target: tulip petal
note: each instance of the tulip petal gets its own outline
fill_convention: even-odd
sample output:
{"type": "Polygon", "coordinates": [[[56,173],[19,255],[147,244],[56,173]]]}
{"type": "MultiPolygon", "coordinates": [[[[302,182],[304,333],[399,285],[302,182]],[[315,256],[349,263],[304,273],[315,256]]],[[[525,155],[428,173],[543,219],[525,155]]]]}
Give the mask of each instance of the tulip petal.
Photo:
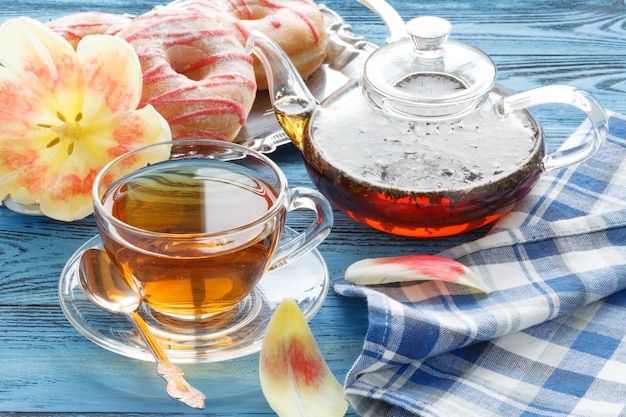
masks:
{"type": "Polygon", "coordinates": [[[479,276],[466,266],[454,260],[434,255],[409,255],[407,256],[364,259],[349,266],[345,273],[345,280],[358,285],[373,285],[397,282],[420,281],[429,280],[442,281],[471,287],[488,294],[492,291],[479,276]]]}
{"type": "Polygon", "coordinates": [[[27,137],[18,139],[0,138],[0,199],[9,194],[18,202],[24,204],[32,204],[37,198],[23,187],[24,174],[27,173],[32,176],[35,181],[45,177],[47,170],[38,160],[38,152],[34,151],[35,147],[32,139],[27,137]],[[15,197],[19,194],[22,197],[15,197]]]}
{"type": "Polygon", "coordinates": [[[171,140],[171,133],[166,120],[151,106],[149,105],[139,110],[128,113],[112,121],[104,120],[93,123],[83,128],[82,133],[81,147],[78,148],[79,152],[86,152],[81,157],[91,159],[92,163],[102,166],[112,159],[125,153],[146,145],[171,140]]]}
{"type": "Polygon", "coordinates": [[[132,46],[122,39],[104,35],[91,35],[84,38],[79,42],[76,53],[83,69],[85,81],[85,101],[82,111],[85,122],[107,119],[114,115],[135,110],[140,103],[142,88],[142,75],[140,63],[136,53],[132,46]]]}
{"type": "Polygon", "coordinates": [[[284,299],[273,314],[263,341],[260,358],[260,379],[263,392],[269,404],[279,417],[340,417],[345,415],[348,405],[343,393],[343,389],[326,364],[307,322],[295,301],[291,299],[284,299]]]}
{"type": "Polygon", "coordinates": [[[4,67],[0,66],[0,102],[5,104],[0,107],[0,125],[3,129],[0,133],[0,138],[4,139],[8,138],[21,139],[47,133],[35,123],[25,123],[26,120],[42,120],[49,119],[51,116],[43,101],[39,100],[27,86],[16,76],[4,67]],[[15,99],[19,96],[19,100],[15,99]]]}
{"type": "MultiPolygon", "coordinates": [[[[19,147],[30,146],[30,143],[21,143],[23,139],[40,137],[45,146],[54,136],[49,130],[42,128],[40,124],[58,124],[57,111],[66,112],[70,101],[71,105],[68,114],[79,111],[80,98],[74,97],[76,89],[82,89],[82,75],[74,52],[64,40],[53,33],[38,22],[28,18],[11,19],[0,26],[0,39],[10,39],[10,42],[3,42],[3,48],[0,48],[0,101],[4,104],[0,108],[1,139],[18,140],[6,147],[19,147]]],[[[1,171],[14,168],[2,163],[1,171]]],[[[21,160],[14,162],[20,167],[21,160]]]]}
{"type": "MultiPolygon", "coordinates": [[[[22,85],[29,89],[36,102],[30,104],[43,106],[48,109],[48,115],[55,116],[57,111],[67,114],[75,114],[80,111],[82,104],[82,97],[77,97],[76,92],[82,90],[83,83],[82,74],[76,54],[70,44],[57,34],[36,20],[25,17],[9,20],[0,27],[0,39],[11,41],[3,41],[0,50],[0,63],[10,72],[19,78],[22,85]]],[[[47,120],[38,120],[34,123],[47,123],[47,120]]]]}

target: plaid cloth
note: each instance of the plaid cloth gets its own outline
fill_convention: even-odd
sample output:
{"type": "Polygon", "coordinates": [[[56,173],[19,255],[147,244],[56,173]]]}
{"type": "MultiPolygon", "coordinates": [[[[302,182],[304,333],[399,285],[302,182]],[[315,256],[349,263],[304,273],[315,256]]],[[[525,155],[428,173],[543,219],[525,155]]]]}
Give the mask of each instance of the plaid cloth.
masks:
{"type": "MultiPolygon", "coordinates": [[[[345,379],[345,392],[355,410],[362,416],[617,416],[626,416],[626,117],[611,113],[607,142],[595,157],[576,166],[544,174],[531,192],[512,213],[499,222],[484,238],[454,248],[439,254],[458,260],[478,273],[494,291],[488,295],[477,293],[463,286],[439,282],[389,284],[366,288],[352,285],[341,278],[333,278],[333,288],[341,295],[367,297],[369,326],[362,353],[345,379]]],[[[588,126],[584,125],[568,140],[567,145],[588,134],[588,126]]]]}

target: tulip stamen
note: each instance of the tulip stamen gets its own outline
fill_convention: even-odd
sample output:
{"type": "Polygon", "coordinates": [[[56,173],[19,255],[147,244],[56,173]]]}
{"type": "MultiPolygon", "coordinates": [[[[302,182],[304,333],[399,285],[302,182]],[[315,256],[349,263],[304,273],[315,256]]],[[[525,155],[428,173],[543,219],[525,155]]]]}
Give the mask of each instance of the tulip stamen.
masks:
{"type": "Polygon", "coordinates": [[[60,138],[57,136],[46,145],[46,148],[50,148],[59,143],[60,142],[60,138]]]}
{"type": "Polygon", "coordinates": [[[72,156],[75,145],[75,141],[80,138],[81,130],[80,122],[83,117],[83,112],[78,112],[75,116],[73,122],[68,122],[66,117],[61,112],[57,111],[56,116],[62,123],[58,125],[43,123],[38,123],[37,126],[44,128],[49,129],[57,134],[51,141],[47,143],[46,148],[50,148],[67,139],[70,140],[67,149],[67,154],[72,156]]]}

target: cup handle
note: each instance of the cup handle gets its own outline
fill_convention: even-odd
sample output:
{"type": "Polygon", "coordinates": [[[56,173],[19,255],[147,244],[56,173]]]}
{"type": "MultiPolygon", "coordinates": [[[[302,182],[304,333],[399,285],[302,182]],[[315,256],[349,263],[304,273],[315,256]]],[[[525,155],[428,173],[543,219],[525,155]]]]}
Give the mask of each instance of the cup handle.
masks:
{"type": "Polygon", "coordinates": [[[525,92],[503,97],[496,103],[496,111],[503,116],[518,110],[523,110],[533,106],[544,104],[564,104],[573,106],[585,113],[591,123],[594,133],[588,137],[581,144],[546,155],[542,160],[540,168],[545,171],[561,168],[580,162],[594,155],[604,142],[606,138],[608,129],[608,122],[605,112],[595,99],[588,93],[575,87],[560,85],[553,85],[536,88],[525,92]]]}
{"type": "Polygon", "coordinates": [[[302,209],[310,210],[316,213],[315,220],[303,231],[294,237],[287,240],[282,239],[280,245],[275,252],[270,265],[267,270],[269,271],[277,269],[286,265],[294,261],[309,252],[316,247],[327,237],[331,230],[333,223],[333,213],[329,202],[322,194],[315,190],[304,187],[294,187],[289,190],[289,205],[286,212],[302,209]]]}

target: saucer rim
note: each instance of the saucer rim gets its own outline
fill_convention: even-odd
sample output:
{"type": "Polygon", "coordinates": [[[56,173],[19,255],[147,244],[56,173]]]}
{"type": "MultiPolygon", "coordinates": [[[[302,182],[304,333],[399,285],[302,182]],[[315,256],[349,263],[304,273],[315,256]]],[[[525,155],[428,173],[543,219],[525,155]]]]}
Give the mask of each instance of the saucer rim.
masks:
{"type": "MultiPolygon", "coordinates": [[[[90,307],[101,316],[119,316],[100,309],[89,301],[78,284],[70,282],[71,277],[75,276],[81,253],[90,248],[102,249],[102,243],[99,235],[95,235],[84,243],[73,253],[65,264],[60,275],[58,287],[58,296],[62,311],[69,322],[79,333],[98,346],[119,355],[144,361],[155,362],[154,358],[143,342],[132,345],[130,340],[125,338],[113,339],[92,326],[84,316],[79,321],[72,311],[80,308],[70,308],[70,304],[74,301],[68,299],[69,295],[79,290],[81,297],[80,301],[88,302],[90,307]]],[[[258,332],[264,333],[272,313],[281,300],[271,300],[273,304],[268,304],[268,300],[262,299],[264,308],[269,308],[270,315],[256,329],[257,337],[249,340],[244,346],[239,346],[243,343],[239,341],[234,350],[217,349],[213,350],[202,347],[196,349],[178,350],[165,349],[172,363],[195,363],[218,362],[237,358],[256,353],[261,349],[262,333],[259,337],[258,332]]],[[[311,320],[319,311],[325,302],[330,286],[330,276],[326,262],[318,249],[315,248],[300,258],[280,269],[286,268],[308,261],[315,261],[316,267],[322,271],[321,275],[315,285],[319,290],[314,297],[307,293],[299,293],[307,296],[304,300],[305,306],[310,307],[303,311],[304,316],[307,321],[311,320]]],[[[292,229],[286,226],[283,234],[288,235],[297,233],[292,229]]],[[[120,321],[127,320],[119,314],[120,321]]],[[[128,326],[133,327],[129,320],[128,326]]],[[[246,341],[247,336],[242,341],[246,341]]],[[[239,332],[243,331],[244,327],[239,332]]]]}

